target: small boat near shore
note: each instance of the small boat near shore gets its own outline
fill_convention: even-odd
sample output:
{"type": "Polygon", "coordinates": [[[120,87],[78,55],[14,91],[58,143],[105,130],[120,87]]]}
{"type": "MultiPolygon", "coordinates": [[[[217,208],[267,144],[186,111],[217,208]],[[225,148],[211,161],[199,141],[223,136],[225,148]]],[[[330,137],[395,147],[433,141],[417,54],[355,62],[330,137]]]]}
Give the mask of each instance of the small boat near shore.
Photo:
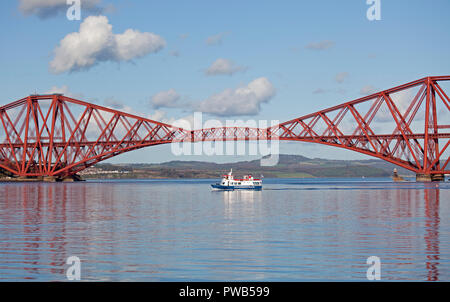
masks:
{"type": "Polygon", "coordinates": [[[232,169],[228,174],[222,176],[221,183],[211,184],[212,188],[218,190],[262,190],[262,179],[257,179],[250,175],[246,175],[239,179],[237,178],[235,179],[232,173],[232,169]]]}

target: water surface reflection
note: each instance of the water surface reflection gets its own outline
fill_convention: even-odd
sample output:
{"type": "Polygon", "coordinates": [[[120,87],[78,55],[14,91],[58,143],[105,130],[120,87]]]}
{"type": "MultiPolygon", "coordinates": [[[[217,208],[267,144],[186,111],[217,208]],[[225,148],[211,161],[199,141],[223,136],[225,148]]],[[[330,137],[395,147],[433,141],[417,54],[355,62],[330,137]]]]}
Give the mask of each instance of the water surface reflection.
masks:
{"type": "Polygon", "coordinates": [[[382,263],[382,280],[450,280],[449,260],[450,256],[450,225],[447,219],[450,209],[448,204],[450,188],[449,183],[434,184],[398,183],[376,180],[314,180],[290,179],[286,180],[267,180],[263,191],[210,191],[208,180],[158,181],[120,181],[54,184],[40,183],[16,184],[12,183],[0,184],[0,280],[65,280],[66,258],[72,255],[80,257],[82,264],[82,280],[156,281],[161,280],[269,280],[273,281],[332,280],[365,280],[367,266],[365,262],[370,255],[380,256],[382,263]]]}

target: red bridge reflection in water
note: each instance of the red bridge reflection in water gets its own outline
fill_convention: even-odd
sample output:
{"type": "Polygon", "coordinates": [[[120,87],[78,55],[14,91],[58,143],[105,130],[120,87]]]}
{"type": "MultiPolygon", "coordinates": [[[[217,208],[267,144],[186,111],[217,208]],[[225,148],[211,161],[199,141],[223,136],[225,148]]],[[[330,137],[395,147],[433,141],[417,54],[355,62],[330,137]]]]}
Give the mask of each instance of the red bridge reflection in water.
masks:
{"type": "Polygon", "coordinates": [[[427,260],[426,267],[428,271],[427,280],[430,281],[439,281],[439,271],[438,269],[440,257],[439,254],[439,225],[440,221],[439,210],[439,199],[440,193],[439,189],[425,189],[424,194],[425,201],[426,231],[425,239],[427,250],[427,260]]]}
{"type": "Polygon", "coordinates": [[[440,198],[450,199],[448,184],[441,183],[437,189],[434,184],[401,183],[368,183],[320,185],[320,180],[296,192],[294,187],[286,191],[272,190],[262,191],[253,199],[252,194],[200,194],[202,183],[187,182],[181,185],[169,182],[96,182],[61,184],[36,183],[4,184],[0,186],[0,277],[9,280],[31,279],[36,280],[65,280],[66,257],[77,254],[83,262],[85,280],[155,280],[183,272],[182,267],[175,271],[171,266],[174,261],[187,261],[186,269],[192,268],[192,262],[201,264],[205,257],[214,269],[204,269],[205,273],[221,274],[224,268],[220,264],[227,258],[231,267],[243,264],[234,262],[224,247],[231,246],[233,252],[244,235],[256,237],[263,242],[275,242],[273,247],[256,243],[246,255],[244,246],[241,253],[252,262],[258,260],[257,272],[267,274],[287,269],[282,265],[276,270],[279,259],[288,259],[294,276],[307,278],[321,272],[323,279],[332,278],[358,280],[365,279],[366,266],[356,267],[361,261],[371,255],[380,256],[382,264],[382,280],[450,280],[449,270],[444,270],[441,263],[449,260],[448,244],[441,248],[441,242],[448,242],[449,233],[440,234],[440,224],[444,223],[443,229],[448,229],[448,223],[439,219],[449,208],[440,209],[440,198]],[[217,243],[218,249],[194,249],[196,245],[207,246],[217,243]],[[302,275],[298,273],[298,267],[303,268],[302,275]],[[204,243],[205,237],[213,241],[204,243]],[[311,258],[307,265],[302,262],[311,258]]]}

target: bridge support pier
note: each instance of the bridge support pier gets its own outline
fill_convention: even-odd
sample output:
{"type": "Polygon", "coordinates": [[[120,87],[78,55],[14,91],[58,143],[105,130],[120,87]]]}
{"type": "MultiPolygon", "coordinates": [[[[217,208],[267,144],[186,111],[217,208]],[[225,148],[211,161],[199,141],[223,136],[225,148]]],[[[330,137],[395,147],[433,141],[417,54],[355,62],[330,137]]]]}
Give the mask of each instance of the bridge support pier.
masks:
{"type": "Polygon", "coordinates": [[[74,174],[75,175],[70,175],[65,177],[49,176],[45,176],[43,179],[44,182],[71,182],[84,181],[84,179],[82,179],[80,175],[74,174]]]}
{"type": "Polygon", "coordinates": [[[53,176],[45,176],[44,178],[43,176],[43,181],[46,182],[56,182],[57,180],[57,178],[53,176]]]}
{"type": "Polygon", "coordinates": [[[427,174],[417,173],[416,176],[416,181],[419,182],[430,182],[445,181],[445,175],[443,174],[427,174]]]}
{"type": "Polygon", "coordinates": [[[61,179],[61,181],[66,182],[72,182],[85,181],[82,177],[76,174],[68,176],[67,176],[61,179]]]}

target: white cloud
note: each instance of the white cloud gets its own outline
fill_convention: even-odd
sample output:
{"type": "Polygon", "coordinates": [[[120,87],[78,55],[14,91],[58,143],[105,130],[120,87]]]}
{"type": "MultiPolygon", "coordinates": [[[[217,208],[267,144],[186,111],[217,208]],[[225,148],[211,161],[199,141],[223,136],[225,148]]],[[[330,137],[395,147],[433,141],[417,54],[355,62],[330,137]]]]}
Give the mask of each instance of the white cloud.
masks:
{"type": "Polygon", "coordinates": [[[153,107],[156,109],[164,107],[178,107],[179,105],[178,100],[179,102],[180,96],[174,89],[170,89],[168,90],[159,92],[152,97],[151,100],[153,107]]]}
{"type": "Polygon", "coordinates": [[[167,117],[167,113],[165,111],[161,110],[156,110],[151,113],[144,114],[141,112],[137,112],[130,107],[126,106],[125,106],[120,110],[126,112],[127,112],[134,115],[149,119],[155,121],[164,123],[169,124],[174,123],[172,122],[176,119],[172,118],[167,117]]]}
{"type": "Polygon", "coordinates": [[[120,101],[113,97],[109,97],[104,100],[104,104],[107,108],[108,107],[116,109],[119,109],[125,106],[124,105],[121,101],[120,101]]]}
{"type": "Polygon", "coordinates": [[[129,106],[125,105],[124,104],[121,108],[117,108],[117,110],[131,114],[137,116],[157,121],[166,123],[170,120],[166,118],[166,112],[161,110],[155,110],[154,112],[150,113],[137,112],[136,110],[129,106]]]}
{"type": "Polygon", "coordinates": [[[178,57],[180,56],[180,52],[177,50],[173,50],[174,51],[170,51],[169,55],[170,53],[171,56],[178,57]]]}
{"type": "MultiPolygon", "coordinates": [[[[407,110],[410,106],[413,100],[416,92],[410,89],[406,89],[408,90],[403,90],[389,95],[398,110],[400,114],[404,117],[407,110]]],[[[394,122],[394,118],[393,118],[391,113],[386,104],[384,104],[380,107],[379,111],[375,117],[376,122],[394,122]]],[[[424,110],[419,110],[414,117],[414,121],[424,120],[425,114],[424,110]]],[[[409,111],[408,120],[411,116],[413,111],[409,111]]],[[[409,126],[412,127],[412,125],[409,126]]]]}
{"type": "Polygon", "coordinates": [[[215,35],[209,36],[206,40],[206,44],[209,45],[218,45],[222,43],[223,39],[228,33],[226,32],[222,33],[220,33],[215,35]]]}
{"type": "Polygon", "coordinates": [[[137,57],[141,57],[149,53],[153,53],[157,52],[165,46],[165,41],[159,36],[152,33],[145,32],[143,33],[139,31],[131,29],[127,29],[123,34],[115,34],[115,41],[116,43],[115,48],[116,58],[119,60],[123,60],[127,61],[137,57]]]}
{"type": "Polygon", "coordinates": [[[67,85],[64,85],[60,87],[56,86],[52,86],[49,90],[44,93],[48,94],[66,94],[70,91],[69,90],[67,85]]]}
{"type": "Polygon", "coordinates": [[[227,89],[206,99],[198,104],[197,103],[196,110],[197,110],[219,116],[248,115],[254,115],[258,114],[262,103],[267,103],[275,94],[275,89],[269,80],[265,76],[254,80],[247,85],[236,89],[227,89]]]}
{"type": "Polygon", "coordinates": [[[205,70],[205,74],[208,75],[232,75],[236,73],[237,72],[246,70],[246,67],[240,66],[235,65],[232,61],[222,58],[220,58],[213,62],[209,68],[205,70]]]}
{"type": "Polygon", "coordinates": [[[67,35],[62,39],[54,51],[54,57],[50,64],[50,70],[55,73],[59,73],[87,69],[100,62],[105,61],[127,61],[138,58],[150,53],[155,53],[162,49],[166,44],[163,38],[153,33],[146,32],[142,32],[132,29],[128,29],[122,34],[114,34],[112,31],[112,26],[108,21],[107,17],[103,16],[91,16],[86,18],[80,26],[79,32],[74,32],[67,35]]]}
{"type": "Polygon", "coordinates": [[[318,88],[314,90],[313,93],[314,94],[321,94],[329,92],[329,91],[328,89],[318,88]]]}
{"type": "Polygon", "coordinates": [[[338,83],[343,83],[349,75],[348,72],[341,72],[337,74],[336,73],[335,80],[338,83]]]}
{"type": "Polygon", "coordinates": [[[63,94],[63,95],[71,98],[75,98],[77,99],[82,98],[82,94],[80,94],[74,93],[70,91],[67,85],[63,85],[59,87],[57,86],[52,86],[49,90],[44,93],[47,94],[63,94]]]}
{"type": "MultiPolygon", "coordinates": [[[[70,5],[67,4],[67,0],[19,0],[19,9],[25,16],[32,15],[36,15],[41,18],[47,18],[61,14],[65,14],[70,5]]],[[[87,11],[93,13],[98,13],[104,10],[99,5],[102,0],[81,0],[81,11],[87,11]]]]}
{"type": "Polygon", "coordinates": [[[409,89],[407,90],[403,90],[396,93],[390,95],[395,105],[401,114],[403,115],[411,104],[414,98],[413,90],[409,89]]]}
{"type": "MultiPolygon", "coordinates": [[[[118,111],[123,112],[140,117],[149,119],[169,124],[176,119],[166,117],[166,112],[162,110],[156,110],[151,113],[145,113],[141,111],[137,111],[133,108],[129,106],[124,104],[119,100],[113,98],[109,98],[104,100],[105,106],[118,111]]],[[[111,113],[102,111],[102,115],[105,119],[109,121],[113,116],[111,113]]]]}
{"type": "Polygon", "coordinates": [[[189,34],[187,33],[183,33],[185,34],[180,34],[179,37],[180,39],[184,40],[188,38],[189,36],[189,34]]]}
{"type": "Polygon", "coordinates": [[[158,121],[166,123],[171,121],[171,119],[166,118],[166,112],[161,110],[156,110],[152,113],[147,115],[146,117],[149,119],[156,121],[158,121]]]}
{"type": "Polygon", "coordinates": [[[360,94],[363,95],[369,95],[377,92],[377,90],[374,86],[370,85],[365,85],[367,86],[362,87],[360,91],[360,94]]]}
{"type": "Polygon", "coordinates": [[[336,42],[328,40],[322,40],[324,41],[316,42],[312,42],[305,46],[305,48],[313,50],[325,50],[330,48],[334,46],[336,42]]]}

